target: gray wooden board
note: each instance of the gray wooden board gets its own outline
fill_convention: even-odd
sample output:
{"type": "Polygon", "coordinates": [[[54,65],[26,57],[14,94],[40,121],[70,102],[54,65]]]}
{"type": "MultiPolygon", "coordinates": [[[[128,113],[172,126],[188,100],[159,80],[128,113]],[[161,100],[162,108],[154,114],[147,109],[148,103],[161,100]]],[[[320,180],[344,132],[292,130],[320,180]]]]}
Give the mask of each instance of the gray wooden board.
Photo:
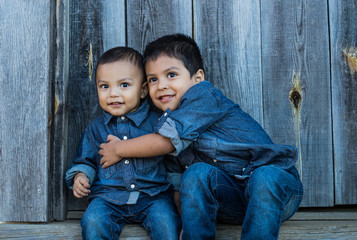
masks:
{"type": "Polygon", "coordinates": [[[66,106],[68,83],[68,13],[68,1],[56,1],[55,12],[55,19],[54,23],[55,29],[55,45],[53,46],[56,50],[53,55],[54,63],[52,89],[54,89],[52,104],[54,104],[52,115],[53,117],[52,122],[51,145],[52,149],[51,154],[50,179],[49,183],[51,194],[50,193],[51,202],[49,218],[52,219],[64,220],[66,216],[67,205],[67,201],[66,197],[67,189],[64,183],[64,173],[67,168],[67,146],[66,142],[68,137],[67,130],[67,104],[66,106]]]}
{"type": "Polygon", "coordinates": [[[331,78],[333,123],[335,174],[335,204],[357,204],[357,143],[357,79],[357,2],[354,0],[346,1],[329,1],[330,19],[331,51],[331,78]]]}
{"type": "MultiPolygon", "coordinates": [[[[69,8],[69,51],[70,53],[69,60],[68,107],[68,115],[67,168],[69,168],[73,159],[74,159],[77,147],[84,129],[94,117],[99,115],[101,111],[98,101],[95,83],[95,69],[96,63],[101,54],[110,48],[117,46],[125,46],[125,7],[124,0],[116,1],[84,0],[78,1],[71,0],[69,8]]],[[[85,200],[79,200],[74,198],[72,191],[68,191],[68,210],[81,210],[86,208],[87,204],[85,200]]]]}
{"type": "MultiPolygon", "coordinates": [[[[357,221],[350,220],[330,221],[308,221],[310,220],[298,221],[290,220],[283,223],[279,233],[279,240],[288,239],[324,239],[353,240],[357,238],[357,221]]],[[[0,224],[0,239],[24,239],[28,240],[33,239],[82,239],[81,234],[81,228],[78,220],[68,220],[63,222],[55,222],[48,224],[16,224],[12,223],[8,224],[0,224]]],[[[241,231],[241,226],[222,224],[218,224],[217,229],[216,239],[225,240],[235,240],[240,239],[241,231]]],[[[150,239],[145,230],[145,229],[137,225],[126,225],[120,237],[121,240],[146,240],[150,239]]]]}
{"type": "Polygon", "coordinates": [[[51,4],[48,0],[28,1],[15,0],[5,4],[1,4],[0,13],[0,128],[0,220],[15,221],[48,221],[48,197],[49,193],[48,184],[49,135],[50,107],[51,96],[50,87],[51,61],[51,4]]]}
{"type": "Polygon", "coordinates": [[[247,112],[261,124],[263,115],[262,100],[261,57],[260,18],[260,1],[245,1],[241,0],[237,1],[232,0],[226,1],[211,1],[199,0],[194,2],[194,33],[195,39],[200,47],[205,67],[205,78],[224,93],[228,97],[241,106],[241,108],[247,112]]]}
{"type": "Polygon", "coordinates": [[[128,46],[133,47],[143,54],[146,44],[166,34],[181,33],[192,36],[192,0],[176,0],[172,1],[158,0],[148,0],[146,1],[127,1],[127,32],[128,46]]]}
{"type": "Polygon", "coordinates": [[[294,145],[299,148],[299,159],[296,165],[302,174],[302,178],[305,190],[302,206],[332,206],[334,202],[334,191],[332,150],[331,107],[328,21],[328,9],[326,1],[287,1],[271,0],[269,1],[261,1],[262,57],[263,83],[264,127],[276,143],[294,145]],[[293,105],[289,99],[290,95],[293,100],[293,105]]]}

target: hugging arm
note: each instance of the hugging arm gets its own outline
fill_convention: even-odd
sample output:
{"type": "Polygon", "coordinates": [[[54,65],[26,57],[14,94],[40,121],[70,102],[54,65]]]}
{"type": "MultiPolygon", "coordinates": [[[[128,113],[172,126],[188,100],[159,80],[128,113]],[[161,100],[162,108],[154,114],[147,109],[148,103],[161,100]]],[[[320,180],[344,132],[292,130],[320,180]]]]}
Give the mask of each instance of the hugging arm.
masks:
{"type": "Polygon", "coordinates": [[[118,162],[123,158],[142,157],[150,157],[168,154],[169,153],[175,150],[175,149],[170,140],[170,139],[160,135],[161,134],[152,133],[135,138],[127,140],[122,141],[118,138],[111,135],[108,136],[108,143],[104,143],[100,145],[101,150],[99,152],[100,155],[102,155],[101,163],[103,168],[108,167],[118,162]]]}

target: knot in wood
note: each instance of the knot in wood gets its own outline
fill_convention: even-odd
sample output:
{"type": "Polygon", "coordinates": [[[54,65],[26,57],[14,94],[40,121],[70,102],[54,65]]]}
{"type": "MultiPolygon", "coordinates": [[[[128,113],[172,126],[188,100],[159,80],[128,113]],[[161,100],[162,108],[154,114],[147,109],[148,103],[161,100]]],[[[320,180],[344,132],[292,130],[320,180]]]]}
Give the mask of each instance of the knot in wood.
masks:
{"type": "Polygon", "coordinates": [[[291,92],[289,98],[291,102],[297,110],[299,108],[299,104],[300,104],[302,98],[300,93],[298,91],[294,90],[292,91],[291,92]]]}

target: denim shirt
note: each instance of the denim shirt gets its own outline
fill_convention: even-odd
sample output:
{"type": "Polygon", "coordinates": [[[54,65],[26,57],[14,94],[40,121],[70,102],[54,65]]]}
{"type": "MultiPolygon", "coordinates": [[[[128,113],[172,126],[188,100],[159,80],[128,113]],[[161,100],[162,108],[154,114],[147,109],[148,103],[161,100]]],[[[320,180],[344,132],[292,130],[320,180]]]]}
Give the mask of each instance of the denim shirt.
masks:
{"type": "Polygon", "coordinates": [[[254,169],[264,165],[274,165],[284,169],[288,169],[292,167],[296,161],[297,157],[296,149],[293,146],[274,144],[271,139],[259,124],[251,116],[246,113],[236,104],[226,97],[208,81],[202,81],[189,89],[184,95],[181,100],[177,110],[174,111],[166,110],[160,118],[158,124],[155,129],[156,132],[170,139],[177,150],[172,154],[178,156],[180,163],[186,168],[196,162],[205,162],[215,166],[234,176],[239,179],[246,179],[254,169]]]}
{"type": "Polygon", "coordinates": [[[69,187],[73,185],[73,179],[76,173],[80,171],[85,173],[91,181],[91,192],[88,197],[88,199],[99,197],[116,204],[135,204],[140,192],[153,196],[165,191],[169,189],[170,185],[166,179],[166,171],[162,156],[143,158],[132,158],[124,159],[117,163],[105,169],[103,169],[100,163],[101,155],[98,154],[101,143],[107,142],[107,136],[110,134],[117,136],[122,140],[130,139],[154,132],[154,127],[158,120],[159,114],[150,110],[150,105],[146,99],[136,111],[120,117],[116,117],[104,111],[102,115],[93,120],[85,130],[78,148],[77,153],[71,168],[66,172],[66,182],[69,187]]]}

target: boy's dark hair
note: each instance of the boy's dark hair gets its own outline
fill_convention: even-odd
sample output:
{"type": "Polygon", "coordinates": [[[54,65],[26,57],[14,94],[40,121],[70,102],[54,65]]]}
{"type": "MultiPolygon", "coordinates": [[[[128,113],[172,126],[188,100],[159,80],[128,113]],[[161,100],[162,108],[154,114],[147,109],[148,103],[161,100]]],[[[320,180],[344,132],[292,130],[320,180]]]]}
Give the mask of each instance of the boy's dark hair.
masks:
{"type": "Polygon", "coordinates": [[[181,61],[190,73],[190,77],[194,74],[200,69],[204,70],[203,66],[203,62],[199,48],[194,40],[190,37],[186,35],[182,34],[174,34],[172,35],[166,35],[152,42],[147,45],[143,55],[144,61],[144,65],[151,60],[156,60],[160,55],[164,55],[175,58],[181,61]]]}
{"type": "Polygon", "coordinates": [[[141,54],[139,52],[132,48],[128,47],[117,47],[110,49],[101,55],[96,66],[96,70],[100,64],[101,65],[118,61],[126,61],[130,62],[138,67],[143,74],[143,79],[145,79],[145,72],[143,62],[143,58],[141,54]]]}

